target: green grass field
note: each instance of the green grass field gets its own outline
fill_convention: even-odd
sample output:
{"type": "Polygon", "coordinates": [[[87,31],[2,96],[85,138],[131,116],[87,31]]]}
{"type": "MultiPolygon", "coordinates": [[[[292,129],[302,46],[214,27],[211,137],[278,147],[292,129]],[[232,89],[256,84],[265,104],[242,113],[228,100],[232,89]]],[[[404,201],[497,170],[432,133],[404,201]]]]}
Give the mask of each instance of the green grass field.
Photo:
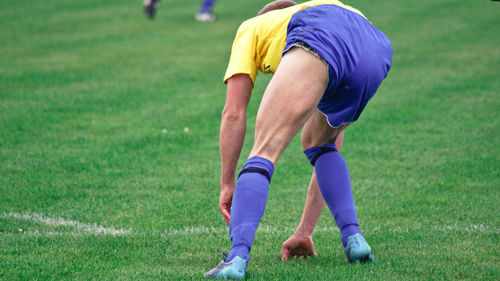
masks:
{"type": "MultiPolygon", "coordinates": [[[[201,280],[203,273],[220,262],[220,253],[231,247],[226,227],[217,209],[220,168],[218,137],[220,115],[225,99],[225,85],[221,83],[235,31],[243,20],[252,16],[268,1],[221,0],[215,8],[220,20],[212,24],[196,23],[193,18],[200,1],[164,0],[154,21],[144,18],[140,0],[75,0],[29,1],[1,0],[0,5],[0,280],[201,280]]],[[[483,0],[369,0],[344,1],[363,11],[368,18],[391,38],[394,49],[393,69],[357,123],[348,128],[342,153],[349,165],[360,224],[378,260],[372,265],[347,265],[333,219],[325,208],[314,237],[318,258],[280,262],[281,243],[292,234],[302,212],[311,169],[296,137],[279,161],[270,191],[267,208],[256,238],[246,279],[252,280],[500,280],[500,21],[500,3],[483,0]]],[[[249,126],[243,154],[249,153],[256,110],[269,77],[260,74],[249,110],[249,126]]]]}

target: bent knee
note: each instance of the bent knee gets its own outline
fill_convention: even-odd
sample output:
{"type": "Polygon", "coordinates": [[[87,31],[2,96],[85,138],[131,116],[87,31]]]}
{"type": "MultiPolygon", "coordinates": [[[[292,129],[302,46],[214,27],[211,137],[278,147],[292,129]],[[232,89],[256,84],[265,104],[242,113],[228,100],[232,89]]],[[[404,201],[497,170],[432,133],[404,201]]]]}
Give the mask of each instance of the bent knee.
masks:
{"type": "Polygon", "coordinates": [[[315,147],[320,147],[329,144],[334,144],[340,132],[340,130],[336,130],[336,131],[329,134],[313,134],[312,132],[308,131],[309,132],[303,131],[301,134],[301,142],[303,150],[310,149],[308,148],[315,147]]]}
{"type": "Polygon", "coordinates": [[[321,127],[317,127],[309,126],[302,131],[301,136],[301,142],[303,150],[313,147],[320,147],[329,144],[335,144],[339,136],[345,129],[349,124],[344,124],[337,128],[330,127],[329,125],[321,127]]]}

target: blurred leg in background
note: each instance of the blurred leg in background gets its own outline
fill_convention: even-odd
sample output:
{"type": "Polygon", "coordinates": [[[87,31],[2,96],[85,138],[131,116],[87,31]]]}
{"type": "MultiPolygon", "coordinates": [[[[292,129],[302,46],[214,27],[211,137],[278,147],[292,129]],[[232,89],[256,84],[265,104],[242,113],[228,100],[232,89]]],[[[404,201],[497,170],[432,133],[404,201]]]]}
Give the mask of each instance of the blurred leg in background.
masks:
{"type": "Polygon", "coordinates": [[[155,15],[157,9],[159,5],[159,0],[144,0],[143,4],[145,13],[148,18],[153,19],[155,15]]]}
{"type": "Polygon", "coordinates": [[[217,0],[202,0],[201,5],[199,12],[195,15],[195,19],[198,21],[205,22],[214,22],[216,19],[215,13],[214,15],[213,10],[213,6],[215,5],[216,1],[217,0]]]}
{"type": "MultiPolygon", "coordinates": [[[[213,12],[213,8],[217,0],[202,0],[200,10],[196,13],[195,18],[197,21],[204,22],[213,22],[217,19],[213,12]]],[[[144,0],[143,4],[144,8],[145,14],[148,18],[153,19],[159,6],[160,0],[144,0]]]]}

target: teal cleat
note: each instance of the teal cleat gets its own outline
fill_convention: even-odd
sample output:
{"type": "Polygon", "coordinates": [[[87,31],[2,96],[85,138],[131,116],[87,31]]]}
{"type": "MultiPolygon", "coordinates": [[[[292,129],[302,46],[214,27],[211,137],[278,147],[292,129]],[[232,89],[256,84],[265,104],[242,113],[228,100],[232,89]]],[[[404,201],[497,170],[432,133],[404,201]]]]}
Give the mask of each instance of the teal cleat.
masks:
{"type": "Polygon", "coordinates": [[[347,263],[362,263],[375,262],[375,259],[370,247],[363,236],[359,233],[349,236],[347,245],[344,249],[347,259],[347,263]]]}
{"type": "Polygon", "coordinates": [[[245,275],[245,271],[247,266],[247,262],[237,255],[232,261],[226,262],[223,260],[214,268],[204,274],[204,278],[217,279],[221,279],[225,280],[229,279],[240,280],[244,279],[245,275]]]}

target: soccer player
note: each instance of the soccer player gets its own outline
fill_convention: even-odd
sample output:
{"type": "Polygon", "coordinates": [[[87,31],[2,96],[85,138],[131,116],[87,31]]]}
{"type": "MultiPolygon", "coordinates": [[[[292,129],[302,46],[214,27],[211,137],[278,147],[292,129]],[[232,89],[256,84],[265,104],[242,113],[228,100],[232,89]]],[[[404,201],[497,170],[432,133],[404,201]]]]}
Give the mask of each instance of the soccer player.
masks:
{"type": "MultiPolygon", "coordinates": [[[[224,80],[227,85],[226,103],[222,115],[220,137],[220,144],[222,168],[219,208],[229,228],[232,245],[229,255],[214,268],[206,273],[205,278],[240,279],[244,278],[256,230],[266,207],[268,190],[277,160],[297,132],[302,128],[301,141],[305,153],[314,169],[303,218],[299,229],[314,228],[324,203],[314,193],[316,182],[340,230],[345,253],[349,262],[365,262],[374,260],[370,247],[360,231],[352,195],[348,170],[345,162],[337,149],[335,142],[349,124],[357,120],[366,105],[388,73],[391,64],[392,50],[389,39],[371,24],[358,10],[334,0],[311,1],[300,4],[287,0],[279,0],[266,5],[259,15],[244,22],[239,28],[235,38],[229,63],[224,80]],[[274,75],[265,91],[257,114],[254,143],[248,159],[239,174],[236,187],[234,183],[235,170],[245,136],[247,107],[258,70],[274,75]]],[[[293,235],[287,249],[283,247],[283,254],[300,254],[301,249],[314,249],[293,235]]]]}
{"type": "MultiPolygon", "coordinates": [[[[213,11],[213,7],[215,4],[216,0],[201,0],[201,6],[199,12],[195,16],[195,20],[203,22],[213,22],[217,19],[213,11]]],[[[144,0],[143,4],[145,13],[147,17],[151,19],[154,18],[157,8],[158,10],[160,0],[144,0]]]]}

